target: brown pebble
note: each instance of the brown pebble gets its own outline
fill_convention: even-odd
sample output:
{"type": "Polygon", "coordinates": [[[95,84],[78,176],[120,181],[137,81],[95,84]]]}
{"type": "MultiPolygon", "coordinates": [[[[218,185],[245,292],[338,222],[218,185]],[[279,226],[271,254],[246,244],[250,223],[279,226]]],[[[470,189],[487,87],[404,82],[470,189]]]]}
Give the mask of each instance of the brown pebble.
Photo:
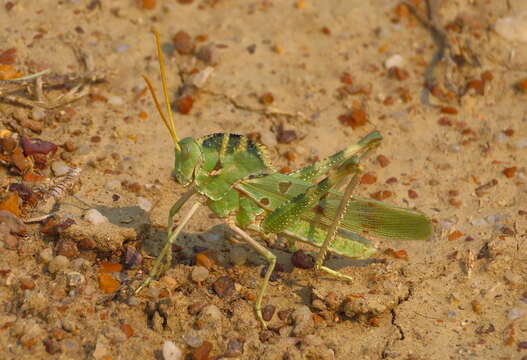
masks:
{"type": "Polygon", "coordinates": [[[49,337],[45,339],[44,338],[43,343],[47,352],[52,355],[59,353],[63,352],[62,351],[60,343],[56,340],[53,339],[49,337]]]}
{"type": "Polygon", "coordinates": [[[25,157],[23,152],[21,148],[20,147],[16,147],[13,152],[11,156],[11,161],[14,166],[21,172],[25,172],[30,166],[29,160],[25,157]]]}
{"type": "Polygon", "coordinates": [[[388,70],[389,76],[396,79],[400,81],[406,80],[409,76],[409,73],[405,70],[395,66],[393,67],[392,67],[388,70]]]}
{"type": "Polygon", "coordinates": [[[285,130],[282,123],[278,126],[277,133],[277,141],[280,143],[284,144],[288,144],[292,142],[297,139],[297,135],[295,131],[293,130],[285,130]]]}
{"type": "Polygon", "coordinates": [[[234,281],[231,277],[223,276],[219,278],[213,283],[213,288],[216,294],[221,298],[223,298],[231,296],[234,292],[234,281]]]}
{"type": "Polygon", "coordinates": [[[418,198],[418,193],[414,190],[410,189],[409,191],[408,189],[408,195],[410,199],[413,199],[418,198]]]}
{"type": "Polygon", "coordinates": [[[101,137],[97,135],[93,136],[90,139],[91,142],[95,143],[99,143],[101,141],[101,137]]]}
{"type": "Polygon", "coordinates": [[[78,251],[77,245],[74,241],[66,239],[61,239],[63,240],[60,240],[57,246],[57,255],[62,255],[66,257],[71,260],[77,258],[80,254],[79,249],[78,251]]]}
{"type": "Polygon", "coordinates": [[[64,146],[64,149],[69,152],[75,152],[73,151],[77,150],[77,145],[72,141],[66,141],[63,146],[64,146]]]}
{"type": "Polygon", "coordinates": [[[80,248],[84,250],[91,250],[96,248],[96,242],[91,238],[81,238],[78,243],[80,248]]]}
{"type": "Polygon", "coordinates": [[[315,261],[313,257],[309,254],[306,254],[303,250],[299,250],[294,252],[291,258],[291,262],[293,265],[295,267],[303,269],[310,269],[314,267],[315,261]]]}
{"type": "Polygon", "coordinates": [[[265,321],[270,321],[275,313],[276,307],[272,305],[267,305],[263,307],[262,312],[262,316],[265,321]]]}
{"type": "Polygon", "coordinates": [[[261,342],[267,342],[272,338],[274,337],[274,333],[272,331],[268,330],[265,330],[260,333],[259,338],[261,342]]]}
{"type": "Polygon", "coordinates": [[[340,122],[344,125],[352,127],[352,129],[356,129],[358,127],[365,125],[368,121],[368,117],[366,112],[360,108],[354,108],[351,112],[347,114],[341,115],[338,118],[340,122]]]}
{"type": "Polygon", "coordinates": [[[204,308],[205,304],[201,303],[193,303],[187,307],[187,310],[190,315],[195,315],[197,314],[204,308]]]}
{"type": "Polygon", "coordinates": [[[194,50],[195,46],[194,40],[192,38],[187,32],[183,31],[180,31],[176,33],[172,39],[172,41],[174,45],[176,50],[179,54],[183,55],[187,55],[191,54],[194,50]]]}
{"type": "Polygon", "coordinates": [[[22,278],[24,279],[20,279],[20,285],[21,289],[26,290],[33,290],[36,286],[35,282],[32,279],[28,278],[22,278]]]}
{"type": "Polygon", "coordinates": [[[213,346],[212,343],[208,341],[204,341],[201,345],[192,352],[192,359],[195,360],[207,360],[209,359],[209,355],[211,351],[213,346]]]}
{"type": "Polygon", "coordinates": [[[385,156],[381,154],[377,156],[377,160],[380,166],[383,167],[383,168],[388,166],[390,162],[390,160],[385,156]]]}
{"type": "Polygon", "coordinates": [[[292,309],[283,309],[285,310],[280,310],[277,315],[278,315],[278,318],[283,321],[286,321],[291,313],[292,313],[292,309]]]}
{"type": "Polygon", "coordinates": [[[219,52],[213,45],[209,44],[200,47],[195,54],[196,58],[204,62],[205,64],[213,66],[219,63],[219,52]]]}
{"type": "Polygon", "coordinates": [[[242,340],[238,339],[230,339],[227,346],[227,351],[224,356],[227,357],[240,357],[243,353],[243,349],[244,343],[242,340]]]}

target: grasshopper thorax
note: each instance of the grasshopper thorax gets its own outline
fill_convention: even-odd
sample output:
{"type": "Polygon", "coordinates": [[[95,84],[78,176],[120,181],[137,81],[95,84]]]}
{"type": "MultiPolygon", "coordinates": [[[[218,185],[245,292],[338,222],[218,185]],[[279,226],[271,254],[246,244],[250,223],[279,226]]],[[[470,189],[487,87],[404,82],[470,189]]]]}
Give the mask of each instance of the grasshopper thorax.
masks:
{"type": "Polygon", "coordinates": [[[200,167],[203,162],[203,157],[200,145],[196,141],[195,139],[189,137],[182,139],[179,143],[179,149],[175,147],[175,165],[173,174],[177,182],[183,186],[186,186],[193,182],[196,169],[200,167]]]}

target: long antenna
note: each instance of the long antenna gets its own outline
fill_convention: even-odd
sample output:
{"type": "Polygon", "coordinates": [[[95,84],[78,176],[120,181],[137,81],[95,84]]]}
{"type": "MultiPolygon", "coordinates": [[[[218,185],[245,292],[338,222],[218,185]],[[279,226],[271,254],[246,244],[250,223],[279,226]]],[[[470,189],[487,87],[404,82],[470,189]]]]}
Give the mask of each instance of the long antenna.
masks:
{"type": "Polygon", "coordinates": [[[176,132],[174,115],[173,114],[170,103],[170,98],[168,93],[168,89],[165,70],[163,53],[162,52],[160,40],[160,36],[159,32],[155,28],[152,31],[155,37],[156,44],[163,88],[163,91],[168,114],[168,119],[162,109],[157,97],[154,89],[151,82],[147,76],[143,74],[143,79],[144,79],[154,101],[156,107],[161,117],[173,140],[175,147],[176,151],[181,151],[179,144],[179,139],[176,132]]]}

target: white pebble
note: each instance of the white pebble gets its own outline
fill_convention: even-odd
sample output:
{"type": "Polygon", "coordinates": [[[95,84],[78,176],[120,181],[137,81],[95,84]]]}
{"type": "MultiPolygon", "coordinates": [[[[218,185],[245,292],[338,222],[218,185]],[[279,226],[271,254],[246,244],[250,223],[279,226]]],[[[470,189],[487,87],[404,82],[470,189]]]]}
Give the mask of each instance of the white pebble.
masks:
{"type": "Polygon", "coordinates": [[[479,227],[484,226],[488,224],[485,219],[481,218],[477,219],[474,219],[470,220],[471,225],[474,226],[479,227]]]}
{"type": "Polygon", "coordinates": [[[147,212],[149,212],[152,208],[152,203],[147,199],[143,197],[137,197],[137,202],[139,207],[143,210],[147,212]]]}
{"type": "Polygon", "coordinates": [[[73,288],[76,287],[83,285],[85,282],[85,278],[83,275],[78,272],[72,271],[74,272],[69,272],[66,274],[68,281],[68,286],[73,288]]]}
{"type": "Polygon", "coordinates": [[[55,161],[51,163],[51,168],[55,176],[57,176],[57,177],[66,175],[71,169],[64,161],[62,161],[58,160],[60,161],[55,161]]]}
{"type": "Polygon", "coordinates": [[[43,109],[36,107],[34,107],[32,111],[32,117],[33,119],[38,121],[43,119],[46,115],[46,113],[43,109]]]}
{"type": "Polygon", "coordinates": [[[519,308],[513,308],[509,310],[508,315],[508,319],[511,321],[521,318],[525,315],[525,311],[523,309],[519,308]]]}
{"type": "Polygon", "coordinates": [[[275,134],[268,130],[264,130],[261,134],[261,142],[268,147],[272,148],[276,146],[277,145],[277,141],[276,136],[275,134]]]}
{"type": "Polygon", "coordinates": [[[119,190],[121,186],[121,182],[118,180],[111,180],[107,182],[106,181],[105,187],[106,189],[111,190],[119,190]]]}
{"type": "Polygon", "coordinates": [[[386,60],[384,64],[387,69],[389,69],[393,67],[402,67],[405,63],[405,61],[403,57],[399,54],[395,54],[386,60]]]}
{"type": "Polygon", "coordinates": [[[516,144],[517,149],[523,149],[527,148],[527,138],[523,138],[519,140],[518,141],[516,144]]]}
{"type": "Polygon", "coordinates": [[[118,96],[110,96],[108,99],[108,103],[112,105],[122,105],[124,102],[123,98],[122,98],[118,96]]]}
{"type": "Polygon", "coordinates": [[[200,88],[204,86],[208,79],[212,74],[214,72],[214,68],[207,66],[206,68],[196,74],[192,75],[190,79],[189,80],[190,83],[198,88],[200,88]]]}
{"type": "Polygon", "coordinates": [[[507,282],[514,285],[519,285],[523,283],[523,278],[519,275],[515,274],[510,271],[508,271],[504,276],[507,282]]]}
{"type": "Polygon", "coordinates": [[[118,53],[122,53],[128,51],[128,49],[131,47],[127,44],[120,44],[115,47],[115,51],[118,53]]]}
{"type": "Polygon", "coordinates": [[[229,254],[230,260],[233,264],[238,265],[243,265],[246,263],[248,255],[246,249],[240,246],[236,246],[236,247],[231,248],[229,254]]]}
{"type": "Polygon", "coordinates": [[[39,255],[42,262],[46,264],[50,262],[53,258],[53,252],[52,248],[47,248],[43,250],[42,250],[39,255]]]}
{"type": "Polygon", "coordinates": [[[171,341],[168,340],[164,342],[162,351],[164,360],[179,360],[183,358],[183,354],[181,349],[171,341]]]}
{"type": "Polygon", "coordinates": [[[207,268],[200,266],[195,266],[192,271],[191,276],[192,280],[195,282],[200,282],[204,281],[208,278],[209,274],[209,270],[207,268]]]}
{"type": "Polygon", "coordinates": [[[53,274],[68,267],[70,262],[68,258],[62,255],[58,255],[52,260],[51,261],[48,266],[48,271],[53,274]]]}
{"type": "Polygon", "coordinates": [[[98,211],[95,209],[90,209],[85,213],[84,218],[86,220],[91,223],[95,225],[97,225],[108,222],[109,220],[98,211]]]}
{"type": "Polygon", "coordinates": [[[527,42],[527,12],[520,12],[514,16],[501,18],[496,21],[494,28],[497,33],[504,38],[510,41],[527,42]]]}
{"type": "Polygon", "coordinates": [[[493,136],[493,140],[497,143],[502,143],[506,142],[508,137],[502,132],[498,132],[493,136]]]}
{"type": "Polygon", "coordinates": [[[202,345],[203,341],[203,339],[198,335],[191,333],[187,333],[183,335],[183,339],[187,345],[193,348],[197,348],[202,345]]]}

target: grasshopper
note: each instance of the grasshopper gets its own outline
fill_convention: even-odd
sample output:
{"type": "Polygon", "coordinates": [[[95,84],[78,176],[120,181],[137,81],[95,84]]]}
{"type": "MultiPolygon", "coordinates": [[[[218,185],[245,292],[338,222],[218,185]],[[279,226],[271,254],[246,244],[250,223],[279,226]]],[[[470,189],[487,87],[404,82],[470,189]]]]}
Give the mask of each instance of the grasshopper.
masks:
{"type": "Polygon", "coordinates": [[[433,230],[430,220],[422,213],[373,200],[351,195],[362,172],[360,161],[381,143],[382,137],[378,131],[371,132],[355,144],[326,158],[286,175],[275,170],[272,166],[265,147],[240,134],[218,133],[197,138],[185,138],[181,140],[177,137],[174,116],[171,108],[159,32],[154,30],[164,95],[168,116],[162,110],[149,77],[143,76],[158,111],[174,142],[175,166],[173,174],[177,183],[188,189],[171,208],[168,218],[168,233],[166,242],[146,279],[135,291],[138,292],[165,271],[171,264],[172,247],[182,230],[200,206],[205,205],[216,215],[224,220],[233,231],[267,260],[268,266],[254,304],[255,314],[265,329],[266,324],[262,317],[261,306],[265,291],[276,262],[276,256],[268,249],[253,238],[252,234],[258,234],[265,238],[278,234],[287,237],[292,248],[297,240],[320,248],[315,264],[315,271],[322,271],[345,280],[353,280],[349,276],[324,266],[323,262],[328,252],[356,259],[366,259],[377,252],[369,240],[358,234],[361,232],[383,237],[399,239],[422,240],[429,238],[433,230]],[[173,218],[194,195],[198,197],[174,230],[173,218]],[[337,190],[351,177],[343,194],[337,190]]]}

